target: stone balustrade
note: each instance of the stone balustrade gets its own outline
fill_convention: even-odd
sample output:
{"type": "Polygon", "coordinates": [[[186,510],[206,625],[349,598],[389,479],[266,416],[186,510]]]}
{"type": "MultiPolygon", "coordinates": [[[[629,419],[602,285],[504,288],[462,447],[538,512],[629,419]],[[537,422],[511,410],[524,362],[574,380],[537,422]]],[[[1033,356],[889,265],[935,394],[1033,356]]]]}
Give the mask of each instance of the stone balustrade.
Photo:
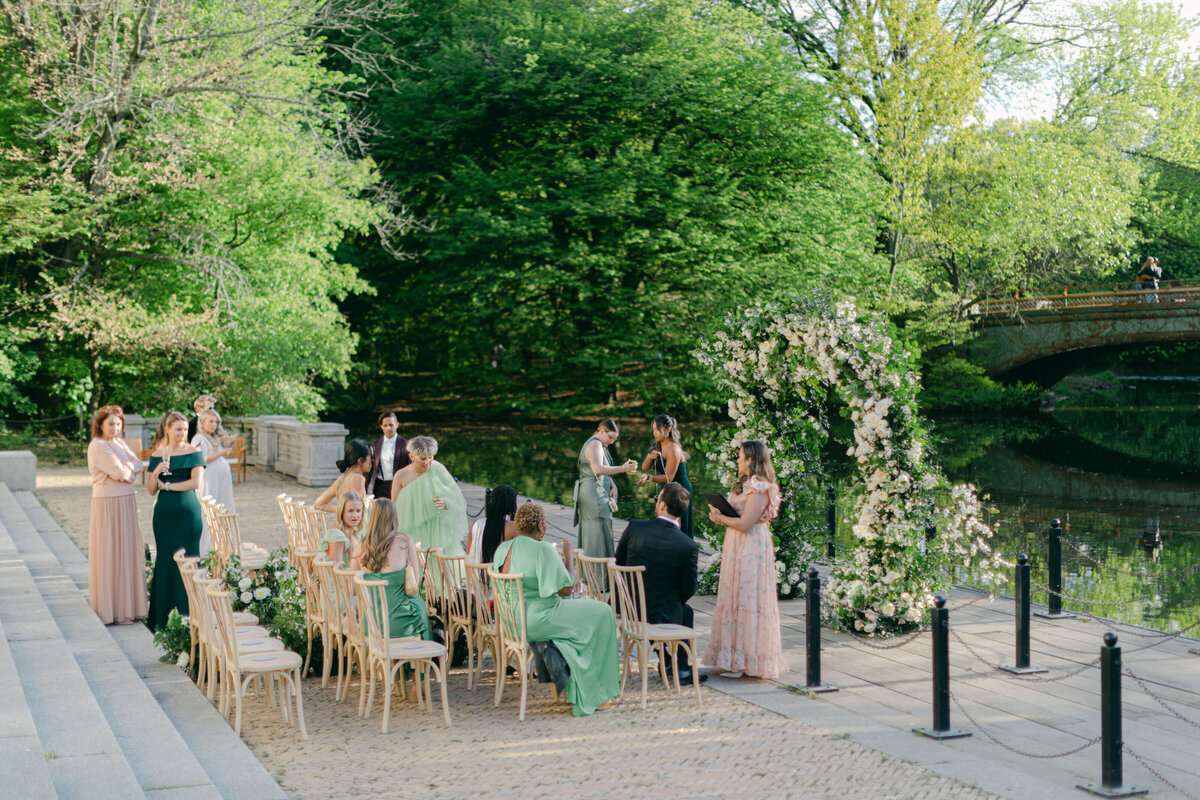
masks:
{"type": "MultiPolygon", "coordinates": [[[[231,434],[245,436],[248,464],[268,468],[293,477],[301,484],[309,486],[327,485],[339,475],[335,462],[343,457],[348,430],[339,423],[306,423],[287,415],[265,415],[256,417],[223,417],[223,425],[231,434]]],[[[149,418],[127,413],[125,417],[125,437],[141,441],[145,447],[149,447],[161,417],[149,418]]]]}

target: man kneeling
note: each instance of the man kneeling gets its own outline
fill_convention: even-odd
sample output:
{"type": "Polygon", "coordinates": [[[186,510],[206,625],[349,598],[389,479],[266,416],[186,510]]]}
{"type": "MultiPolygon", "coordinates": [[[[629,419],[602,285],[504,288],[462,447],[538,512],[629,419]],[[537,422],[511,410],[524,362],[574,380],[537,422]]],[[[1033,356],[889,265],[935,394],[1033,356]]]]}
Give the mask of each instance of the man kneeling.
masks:
{"type": "MultiPolygon", "coordinates": [[[[643,578],[646,597],[647,621],[652,624],[680,624],[692,628],[694,618],[693,611],[685,602],[695,593],[697,585],[698,544],[681,530],[680,521],[690,504],[690,492],[678,483],[667,482],[656,499],[655,510],[657,520],[631,520],[621,537],[616,552],[617,563],[622,566],[646,566],[643,578]]],[[[681,685],[692,685],[694,679],[686,651],[679,649],[679,673],[681,685]]],[[[700,676],[702,684],[707,676],[700,676]]]]}

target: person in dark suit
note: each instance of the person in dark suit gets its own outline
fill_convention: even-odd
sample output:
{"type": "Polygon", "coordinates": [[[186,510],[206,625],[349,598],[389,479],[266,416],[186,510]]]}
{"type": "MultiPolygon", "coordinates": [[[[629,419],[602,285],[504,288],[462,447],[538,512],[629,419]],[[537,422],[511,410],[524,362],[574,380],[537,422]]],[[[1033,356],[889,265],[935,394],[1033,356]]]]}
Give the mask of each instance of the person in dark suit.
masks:
{"type": "Polygon", "coordinates": [[[210,395],[205,394],[197,397],[193,404],[195,413],[188,421],[188,440],[189,444],[195,437],[199,429],[199,417],[203,412],[216,407],[217,399],[210,395]]]}
{"type": "Polygon", "coordinates": [[[394,412],[385,412],[379,416],[379,423],[383,435],[372,442],[372,447],[374,468],[367,483],[367,493],[379,498],[392,499],[392,481],[395,474],[411,463],[406,439],[397,435],[398,421],[394,412]]]}
{"type": "MultiPolygon", "coordinates": [[[[647,622],[654,624],[678,624],[693,627],[694,612],[686,602],[695,592],[697,584],[698,544],[680,529],[680,521],[690,506],[690,492],[678,483],[666,482],[656,500],[656,520],[634,520],[629,522],[616,549],[616,562],[623,566],[645,566],[644,583],[646,596],[647,622]]],[[[692,685],[694,678],[686,652],[680,650],[680,684],[692,685]]],[[[707,676],[700,676],[701,683],[707,676]]]]}

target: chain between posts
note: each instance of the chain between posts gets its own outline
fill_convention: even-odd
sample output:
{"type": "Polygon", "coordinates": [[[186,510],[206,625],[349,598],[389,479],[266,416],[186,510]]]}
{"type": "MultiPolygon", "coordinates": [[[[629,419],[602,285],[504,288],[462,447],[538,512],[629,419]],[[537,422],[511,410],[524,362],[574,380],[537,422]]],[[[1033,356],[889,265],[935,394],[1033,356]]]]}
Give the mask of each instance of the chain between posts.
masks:
{"type": "Polygon", "coordinates": [[[1061,753],[1051,754],[1040,754],[1024,751],[1003,742],[990,733],[975,719],[966,710],[952,691],[950,696],[955,705],[968,721],[986,737],[992,742],[1006,750],[1025,757],[1043,760],[1059,759],[1079,753],[1100,742],[1102,737],[1098,736],[1078,747],[1061,753]]]}
{"type": "Polygon", "coordinates": [[[1132,757],[1153,776],[1174,791],[1191,800],[1200,800],[1197,796],[1185,791],[1167,779],[1157,770],[1150,766],[1150,764],[1137,753],[1129,748],[1128,746],[1123,744],[1122,749],[1132,757]]]}
{"type": "MultiPolygon", "coordinates": [[[[1009,675],[1012,679],[1029,682],[1040,683],[1047,683],[1058,682],[1077,675],[1099,664],[1100,659],[1098,657],[1092,661],[1070,672],[1057,676],[1044,678],[1015,675],[1009,675]]],[[[951,630],[951,636],[979,661],[992,669],[1002,669],[999,665],[993,663],[981,655],[955,631],[951,630]]]]}
{"type": "Polygon", "coordinates": [[[1200,728],[1200,723],[1190,719],[1179,712],[1168,704],[1148,687],[1144,681],[1125,666],[1123,669],[1124,674],[1131,678],[1141,687],[1143,691],[1167,711],[1180,720],[1196,728],[1200,728]]]}
{"type": "Polygon", "coordinates": [[[1122,606],[1137,602],[1143,602],[1151,599],[1152,596],[1139,597],[1118,601],[1103,601],[1089,600],[1072,596],[1063,592],[1057,592],[1045,585],[1031,579],[1031,584],[1053,596],[1058,597],[1072,602],[1095,606],[1114,607],[1122,606]]]}

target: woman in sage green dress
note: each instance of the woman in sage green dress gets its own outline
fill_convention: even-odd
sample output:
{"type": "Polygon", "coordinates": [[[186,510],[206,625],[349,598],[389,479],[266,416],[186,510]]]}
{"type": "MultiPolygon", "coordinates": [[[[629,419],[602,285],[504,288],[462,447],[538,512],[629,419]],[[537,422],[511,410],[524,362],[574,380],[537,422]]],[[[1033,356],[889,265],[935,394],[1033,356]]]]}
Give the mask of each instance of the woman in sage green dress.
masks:
{"type": "Polygon", "coordinates": [[[585,556],[602,558],[613,557],[615,553],[612,528],[612,515],[616,501],[616,490],[610,476],[635,471],[637,464],[631,460],[619,466],[614,466],[607,447],[615,442],[619,434],[616,422],[610,418],[602,421],[594,434],[585,443],[578,456],[578,479],[575,485],[574,498],[575,504],[574,521],[579,549],[585,556]]]}
{"type": "MultiPolygon", "coordinates": [[[[688,477],[686,453],[682,449],[676,420],[672,417],[664,414],[654,418],[651,424],[651,431],[656,443],[643,461],[642,471],[648,473],[652,469],[656,469],[656,474],[648,474],[638,481],[639,485],[650,480],[660,485],[670,482],[681,484],[691,496],[693,490],[688,477]]],[[[690,537],[694,537],[692,522],[692,507],[690,500],[685,515],[680,518],[681,530],[690,537]]]]}
{"type": "Polygon", "coordinates": [[[546,529],[545,517],[541,507],[533,503],[526,503],[518,508],[515,521],[519,533],[515,539],[503,542],[496,550],[494,562],[502,573],[523,575],[521,583],[525,601],[527,638],[531,641],[553,641],[571,669],[566,694],[575,716],[585,716],[608,706],[608,702],[620,693],[620,677],[615,620],[611,605],[586,598],[566,599],[575,582],[552,545],[541,541],[546,529]]]}
{"type": "Polygon", "coordinates": [[[153,631],[166,626],[171,609],[177,609],[182,616],[189,613],[187,595],[174,555],[180,548],[189,556],[197,556],[203,525],[200,503],[195,492],[201,482],[205,466],[205,459],[201,451],[187,442],[188,420],[182,413],[172,411],[165,415],[159,426],[154,443],[156,448],[149,461],[150,478],[147,482],[148,492],[155,500],[152,522],[156,546],[156,555],[149,597],[149,624],[153,631]]]}
{"type": "Polygon", "coordinates": [[[389,638],[395,638],[414,636],[428,640],[433,638],[425,602],[419,595],[421,568],[415,543],[411,537],[397,530],[397,516],[394,504],[389,499],[375,499],[369,525],[353,555],[352,568],[365,570],[364,578],[368,580],[384,580],[388,584],[385,591],[388,606],[389,638]]]}

